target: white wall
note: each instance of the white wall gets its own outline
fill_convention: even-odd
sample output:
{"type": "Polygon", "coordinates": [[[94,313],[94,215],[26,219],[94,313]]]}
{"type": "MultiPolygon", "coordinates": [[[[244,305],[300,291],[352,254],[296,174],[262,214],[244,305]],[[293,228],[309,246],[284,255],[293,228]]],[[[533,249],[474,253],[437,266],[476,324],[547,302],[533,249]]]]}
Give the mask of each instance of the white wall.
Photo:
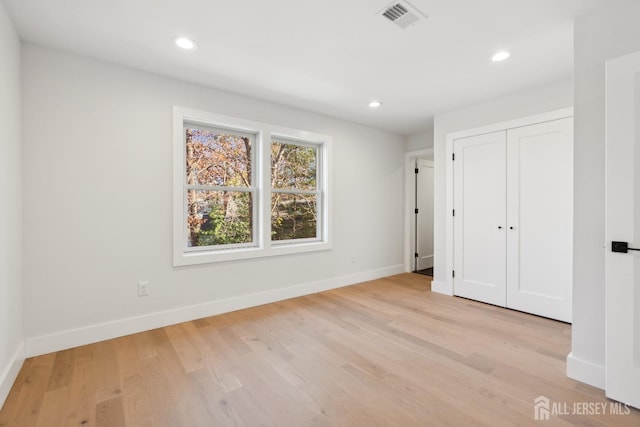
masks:
{"type": "Polygon", "coordinates": [[[36,354],[249,305],[404,271],[403,260],[403,195],[404,137],[325,117],[41,47],[26,45],[23,49],[25,194],[25,324],[28,354],[36,354]],[[172,268],[172,108],[174,104],[197,109],[326,134],[333,136],[333,251],[179,268],[172,268]],[[137,298],[136,282],[150,280],[150,297],[137,298]]]}
{"type": "Polygon", "coordinates": [[[435,172],[434,251],[434,288],[445,288],[444,282],[450,273],[446,271],[448,250],[447,246],[446,229],[447,212],[446,211],[447,171],[446,162],[451,160],[446,158],[446,135],[449,133],[520,118],[572,106],[572,80],[564,80],[555,83],[525,91],[515,93],[461,109],[437,115],[434,119],[434,152],[435,172]]]}
{"type": "Polygon", "coordinates": [[[0,207],[0,396],[0,407],[2,406],[24,358],[22,314],[22,210],[21,131],[21,117],[20,42],[3,4],[0,0],[0,207]]]}
{"type": "Polygon", "coordinates": [[[574,213],[574,295],[572,339],[572,353],[568,361],[568,372],[569,376],[600,387],[604,387],[604,362],[605,358],[604,337],[605,312],[604,263],[604,155],[605,121],[605,61],[640,49],[640,3],[636,0],[616,0],[594,10],[576,20],[574,32],[575,54],[575,88],[574,213]]]}
{"type": "Polygon", "coordinates": [[[427,128],[422,132],[407,137],[406,141],[405,148],[407,152],[411,151],[415,151],[434,147],[433,146],[434,141],[433,128],[434,124],[433,118],[427,121],[427,128]]]}

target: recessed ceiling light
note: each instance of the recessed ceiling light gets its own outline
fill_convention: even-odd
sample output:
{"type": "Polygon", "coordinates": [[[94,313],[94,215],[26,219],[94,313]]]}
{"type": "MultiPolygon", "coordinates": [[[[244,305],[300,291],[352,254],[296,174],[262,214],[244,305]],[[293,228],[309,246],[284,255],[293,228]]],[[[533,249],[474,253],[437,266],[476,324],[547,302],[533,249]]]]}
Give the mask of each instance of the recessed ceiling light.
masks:
{"type": "Polygon", "coordinates": [[[377,108],[381,106],[382,104],[382,102],[378,100],[373,100],[368,103],[369,107],[373,108],[377,108]]]}
{"type": "Polygon", "coordinates": [[[176,45],[186,50],[192,50],[196,48],[196,43],[190,39],[183,37],[179,37],[181,38],[176,38],[175,41],[176,45]]]}
{"type": "Polygon", "coordinates": [[[502,51],[495,53],[492,57],[492,61],[497,62],[503,61],[510,57],[510,53],[507,51],[502,51]]]}

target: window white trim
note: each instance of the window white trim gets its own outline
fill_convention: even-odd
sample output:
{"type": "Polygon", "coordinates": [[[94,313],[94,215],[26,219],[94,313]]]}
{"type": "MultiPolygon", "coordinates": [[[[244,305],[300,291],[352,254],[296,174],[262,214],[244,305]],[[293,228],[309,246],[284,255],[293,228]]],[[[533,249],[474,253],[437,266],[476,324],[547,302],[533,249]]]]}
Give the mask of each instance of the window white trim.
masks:
{"type": "Polygon", "coordinates": [[[331,249],[331,229],[330,224],[332,213],[330,172],[331,158],[331,137],[317,133],[267,124],[228,116],[210,113],[178,106],[173,106],[173,266],[181,266],[238,260],[289,254],[312,252],[331,249]],[[222,247],[188,248],[186,244],[185,173],[186,156],[183,135],[185,122],[203,126],[255,135],[254,160],[252,171],[255,181],[252,186],[256,196],[254,206],[254,242],[249,245],[226,245],[222,247]],[[281,139],[295,143],[312,145],[318,147],[318,175],[317,180],[320,197],[318,201],[318,237],[314,239],[303,239],[271,242],[271,227],[270,208],[271,204],[270,147],[272,139],[281,139]]]}

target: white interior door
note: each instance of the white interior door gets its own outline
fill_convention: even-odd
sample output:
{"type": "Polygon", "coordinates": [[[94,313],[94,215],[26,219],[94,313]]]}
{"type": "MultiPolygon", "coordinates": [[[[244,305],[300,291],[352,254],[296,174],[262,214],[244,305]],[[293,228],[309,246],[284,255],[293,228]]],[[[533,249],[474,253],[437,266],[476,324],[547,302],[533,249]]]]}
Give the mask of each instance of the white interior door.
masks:
{"type": "Polygon", "coordinates": [[[567,118],[513,129],[507,131],[507,307],[564,321],[571,322],[572,296],[572,167],[573,119],[567,118]]]}
{"type": "Polygon", "coordinates": [[[640,253],[634,251],[627,253],[612,253],[611,241],[628,242],[631,247],[640,248],[640,52],[606,62],[606,135],[605,234],[606,242],[605,261],[606,315],[606,393],[608,397],[640,408],[640,253]]]}
{"type": "Polygon", "coordinates": [[[502,306],[506,304],[506,246],[505,242],[506,234],[506,132],[502,131],[488,134],[459,139],[454,142],[455,159],[454,164],[454,263],[455,267],[454,284],[454,294],[460,296],[502,306]]]}
{"type": "Polygon", "coordinates": [[[417,176],[417,207],[419,212],[417,216],[417,251],[418,255],[417,264],[417,270],[421,270],[433,267],[434,233],[434,171],[432,162],[422,159],[418,159],[416,165],[419,172],[417,176]]]}

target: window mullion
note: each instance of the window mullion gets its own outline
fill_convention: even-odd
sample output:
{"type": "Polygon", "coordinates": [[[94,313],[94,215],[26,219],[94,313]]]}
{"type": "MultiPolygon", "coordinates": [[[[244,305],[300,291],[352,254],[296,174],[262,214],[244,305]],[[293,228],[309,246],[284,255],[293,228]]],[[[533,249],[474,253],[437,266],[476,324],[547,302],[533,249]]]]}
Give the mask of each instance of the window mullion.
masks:
{"type": "Polygon", "coordinates": [[[259,144],[260,150],[260,161],[258,162],[260,166],[260,198],[261,202],[260,221],[260,230],[261,244],[267,252],[271,247],[271,195],[272,191],[271,182],[271,149],[272,131],[269,126],[265,126],[261,135],[259,144]]]}

